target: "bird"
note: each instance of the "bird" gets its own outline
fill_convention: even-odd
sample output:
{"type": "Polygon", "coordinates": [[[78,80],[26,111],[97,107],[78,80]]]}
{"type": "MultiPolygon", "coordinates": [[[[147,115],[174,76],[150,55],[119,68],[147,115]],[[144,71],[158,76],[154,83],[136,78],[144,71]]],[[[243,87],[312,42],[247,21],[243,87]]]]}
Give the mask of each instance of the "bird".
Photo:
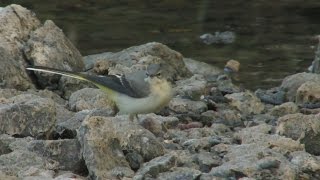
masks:
{"type": "Polygon", "coordinates": [[[140,71],[119,75],[108,75],[104,76],[100,75],[92,75],[81,72],[77,72],[67,71],[51,68],[40,66],[34,66],[26,67],[27,70],[61,75],[93,83],[97,87],[106,93],[109,99],[114,102],[119,110],[118,114],[129,114],[129,120],[133,121],[135,116],[138,120],[138,114],[144,114],[156,112],[160,110],[169,103],[172,98],[173,93],[171,83],[164,78],[162,74],[162,64],[151,64],[146,67],[146,70],[138,70],[140,71]]]}

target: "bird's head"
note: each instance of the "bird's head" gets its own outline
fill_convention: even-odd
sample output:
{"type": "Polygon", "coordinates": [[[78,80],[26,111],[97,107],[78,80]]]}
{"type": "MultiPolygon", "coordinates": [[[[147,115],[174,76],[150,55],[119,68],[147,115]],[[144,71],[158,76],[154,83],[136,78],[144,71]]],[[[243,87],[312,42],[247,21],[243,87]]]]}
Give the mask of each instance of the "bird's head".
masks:
{"type": "Polygon", "coordinates": [[[145,79],[152,80],[158,80],[162,79],[162,77],[161,64],[151,64],[147,67],[146,72],[146,74],[147,78],[145,79]]]}

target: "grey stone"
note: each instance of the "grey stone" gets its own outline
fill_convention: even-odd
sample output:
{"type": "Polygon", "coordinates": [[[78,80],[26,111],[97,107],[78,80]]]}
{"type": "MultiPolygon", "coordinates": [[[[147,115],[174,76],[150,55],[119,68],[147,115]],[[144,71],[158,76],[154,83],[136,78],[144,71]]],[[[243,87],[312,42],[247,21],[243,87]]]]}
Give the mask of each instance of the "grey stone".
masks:
{"type": "Polygon", "coordinates": [[[144,161],[148,161],[164,154],[164,149],[160,142],[158,142],[153,134],[128,120],[128,116],[104,117],[94,116],[86,119],[82,124],[81,128],[79,129],[78,136],[83,152],[83,156],[89,171],[90,176],[98,178],[107,179],[112,177],[111,170],[117,167],[126,167],[130,168],[128,163],[125,158],[123,151],[128,152],[135,152],[139,154],[143,157],[144,161]]]}
{"type": "Polygon", "coordinates": [[[298,172],[297,168],[288,161],[283,155],[272,150],[267,147],[262,146],[255,144],[244,144],[240,145],[233,145],[229,146],[228,152],[224,157],[227,161],[220,166],[212,168],[209,174],[212,176],[216,176],[226,178],[234,178],[237,176],[247,177],[259,179],[264,179],[267,177],[271,178],[288,179],[294,179],[298,177],[298,172]]]}
{"type": "Polygon", "coordinates": [[[207,106],[204,102],[200,101],[193,101],[189,99],[175,98],[173,98],[169,103],[168,107],[177,113],[194,113],[199,114],[206,111],[207,110],[207,106]]]}
{"type": "Polygon", "coordinates": [[[156,63],[161,63],[164,67],[165,71],[161,73],[168,79],[173,81],[181,79],[184,77],[189,77],[191,74],[184,64],[183,60],[183,56],[179,53],[175,51],[160,43],[154,42],[149,43],[145,44],[128,48],[116,53],[103,53],[102,55],[86,56],[85,61],[89,64],[92,62],[97,62],[97,58],[100,61],[110,61],[118,64],[114,67],[108,69],[109,74],[114,74],[127,72],[135,69],[139,69],[144,68],[145,64],[156,63]]]}
{"type": "Polygon", "coordinates": [[[5,88],[13,88],[21,90],[25,90],[30,88],[34,88],[30,78],[24,68],[25,58],[22,50],[31,32],[40,25],[40,21],[35,17],[35,14],[19,5],[12,4],[12,5],[7,6],[0,11],[0,48],[0,60],[1,64],[0,69],[0,87],[5,88]]]}
{"type": "MultiPolygon", "coordinates": [[[[25,53],[28,59],[32,65],[48,67],[54,68],[62,70],[77,71],[81,71],[84,69],[84,65],[82,57],[80,53],[74,46],[66,37],[63,33],[61,29],[56,26],[51,20],[47,20],[44,24],[33,32],[32,32],[25,48],[25,53]]],[[[54,87],[57,83],[60,76],[55,75],[47,73],[42,73],[36,72],[38,83],[43,87],[50,86],[54,87]]]]}
{"type": "Polygon", "coordinates": [[[287,114],[293,114],[298,113],[299,109],[297,105],[295,103],[291,102],[289,102],[273,107],[269,112],[269,114],[273,116],[279,117],[283,116],[287,114]]]}
{"type": "Polygon", "coordinates": [[[159,174],[157,178],[157,179],[162,180],[193,180],[198,179],[201,175],[201,171],[186,167],[175,167],[170,170],[170,172],[164,172],[159,174]]]}
{"type": "Polygon", "coordinates": [[[275,151],[281,153],[291,152],[304,150],[304,145],[302,144],[298,141],[278,135],[279,134],[271,134],[272,130],[272,125],[261,124],[260,125],[252,127],[242,129],[242,130],[235,134],[235,138],[243,144],[254,144],[259,145],[262,147],[269,147],[273,149],[275,151]]]}
{"type": "Polygon", "coordinates": [[[168,171],[171,167],[172,168],[175,164],[176,159],[175,156],[168,154],[163,155],[165,156],[161,156],[151,160],[152,161],[147,162],[138,170],[136,174],[133,178],[133,180],[142,180],[146,177],[144,176],[150,176],[154,178],[159,174],[159,173],[168,171]]]}
{"type": "Polygon", "coordinates": [[[31,152],[37,153],[38,155],[43,157],[47,159],[48,160],[57,162],[59,165],[59,170],[63,170],[75,172],[79,172],[84,171],[85,167],[80,150],[80,146],[79,142],[75,139],[64,139],[60,140],[34,140],[28,143],[27,149],[31,152]]]}
{"type": "Polygon", "coordinates": [[[204,43],[208,45],[215,44],[230,44],[234,42],[236,38],[236,36],[234,32],[230,31],[226,31],[222,32],[216,31],[214,35],[213,35],[209,33],[204,34],[200,36],[200,38],[203,42],[204,43]]]}
{"type": "Polygon", "coordinates": [[[207,82],[202,75],[195,74],[197,75],[194,75],[190,78],[177,81],[176,84],[176,88],[175,86],[174,91],[177,95],[189,97],[194,100],[200,100],[201,95],[205,95],[209,94],[209,91],[207,87],[207,82]]]}
{"type": "Polygon", "coordinates": [[[213,66],[213,65],[198,61],[194,60],[190,58],[183,58],[183,60],[186,66],[191,73],[192,71],[192,74],[200,74],[206,77],[208,76],[212,76],[217,75],[223,72],[222,71],[222,70],[217,67],[213,66]]]}
{"type": "Polygon", "coordinates": [[[287,77],[282,81],[281,88],[286,91],[286,99],[290,101],[295,101],[296,97],[296,93],[299,87],[304,83],[308,81],[319,83],[320,81],[320,76],[319,74],[305,73],[299,73],[287,77]]]}
{"type": "Polygon", "coordinates": [[[290,114],[279,118],[278,123],[276,130],[277,133],[293,139],[295,140],[299,140],[301,143],[305,145],[305,150],[311,154],[318,155],[320,154],[319,146],[320,148],[319,138],[320,136],[319,131],[320,125],[319,118],[320,120],[320,115],[304,115],[300,113],[296,113],[298,114],[290,114]]]}
{"type": "Polygon", "coordinates": [[[316,157],[304,151],[294,151],[296,152],[291,152],[290,155],[292,157],[290,161],[291,163],[295,165],[304,172],[308,173],[308,172],[312,171],[311,172],[315,173],[319,172],[320,168],[320,161],[319,157],[316,157]]]}
{"type": "Polygon", "coordinates": [[[194,160],[197,164],[199,164],[200,171],[203,172],[208,173],[211,169],[212,167],[216,167],[222,164],[222,159],[220,157],[209,152],[202,152],[198,153],[193,156],[194,160]]]}
{"type": "Polygon", "coordinates": [[[244,92],[238,93],[236,93],[225,95],[226,98],[230,101],[230,105],[237,108],[239,110],[243,113],[246,114],[259,114],[264,110],[264,106],[258,98],[252,93],[248,91],[244,92]]]}
{"type": "Polygon", "coordinates": [[[116,106],[115,105],[112,101],[108,99],[106,93],[99,89],[88,88],[84,88],[73,93],[70,97],[69,102],[69,106],[71,110],[75,111],[79,111],[87,109],[93,109],[97,108],[110,109],[113,113],[111,114],[115,114],[116,110],[116,106]]]}
{"type": "Polygon", "coordinates": [[[50,132],[54,126],[56,118],[55,104],[53,100],[39,97],[34,95],[19,95],[12,98],[16,99],[15,103],[4,104],[0,105],[0,123],[1,121],[0,130],[1,133],[6,133],[12,135],[16,134],[22,136],[48,136],[50,132]]]}

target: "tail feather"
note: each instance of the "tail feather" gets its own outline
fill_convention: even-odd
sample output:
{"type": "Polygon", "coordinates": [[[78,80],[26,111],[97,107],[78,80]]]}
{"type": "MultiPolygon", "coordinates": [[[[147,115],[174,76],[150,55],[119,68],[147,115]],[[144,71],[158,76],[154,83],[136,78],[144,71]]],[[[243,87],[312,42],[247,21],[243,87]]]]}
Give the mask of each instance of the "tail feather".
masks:
{"type": "Polygon", "coordinates": [[[40,66],[35,66],[33,67],[28,67],[25,69],[29,70],[41,72],[51,73],[52,74],[56,74],[69,77],[74,78],[81,80],[89,81],[84,77],[84,75],[83,74],[76,72],[67,71],[55,69],[53,68],[44,67],[40,66]]]}

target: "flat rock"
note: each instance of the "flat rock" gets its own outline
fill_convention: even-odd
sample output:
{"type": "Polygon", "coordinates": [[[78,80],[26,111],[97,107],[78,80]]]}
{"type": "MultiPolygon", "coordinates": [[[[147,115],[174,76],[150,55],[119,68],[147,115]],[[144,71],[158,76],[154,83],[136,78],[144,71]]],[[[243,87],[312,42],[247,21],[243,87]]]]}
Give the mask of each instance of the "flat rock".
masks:
{"type": "Polygon", "coordinates": [[[0,129],[1,133],[6,133],[11,135],[30,136],[36,137],[37,136],[46,136],[51,131],[54,126],[56,119],[55,110],[55,104],[53,100],[46,98],[42,98],[38,96],[25,94],[12,97],[16,100],[11,101],[15,103],[0,104],[0,123],[1,121],[0,129]]]}
{"type": "Polygon", "coordinates": [[[223,72],[222,71],[222,70],[217,67],[214,66],[210,64],[208,64],[204,62],[197,61],[190,58],[183,58],[183,60],[186,66],[192,74],[200,74],[206,77],[208,76],[212,76],[217,75],[223,72]]]}
{"type": "Polygon", "coordinates": [[[225,96],[230,102],[229,104],[234,107],[238,109],[240,111],[245,114],[259,114],[263,111],[265,107],[264,106],[258,98],[252,93],[248,91],[244,92],[236,93],[225,95],[225,96]]]}
{"type": "Polygon", "coordinates": [[[209,177],[231,178],[242,177],[246,177],[260,179],[271,178],[289,179],[293,179],[297,178],[297,168],[288,161],[286,157],[281,154],[274,151],[266,147],[255,144],[244,144],[240,145],[233,145],[229,146],[227,154],[223,158],[228,160],[220,166],[212,168],[210,172],[205,176],[204,176],[199,179],[207,179],[209,174],[209,177]]]}
{"type": "Polygon", "coordinates": [[[168,107],[177,113],[190,113],[188,112],[199,114],[206,111],[207,110],[207,106],[204,102],[200,101],[193,101],[189,99],[175,98],[173,98],[169,103],[168,107]]]}
{"type": "Polygon", "coordinates": [[[295,103],[291,102],[286,102],[288,103],[284,103],[280,105],[276,106],[271,109],[270,108],[269,114],[273,116],[279,117],[289,114],[294,114],[299,112],[299,108],[298,107],[295,103]]]}
{"type": "Polygon", "coordinates": [[[191,99],[195,100],[199,100],[200,98],[200,96],[204,95],[209,94],[209,90],[207,87],[207,82],[202,75],[195,74],[197,75],[194,75],[190,78],[182,80],[180,80],[176,82],[176,86],[174,89],[174,91],[177,95],[190,97],[191,99]]]}

